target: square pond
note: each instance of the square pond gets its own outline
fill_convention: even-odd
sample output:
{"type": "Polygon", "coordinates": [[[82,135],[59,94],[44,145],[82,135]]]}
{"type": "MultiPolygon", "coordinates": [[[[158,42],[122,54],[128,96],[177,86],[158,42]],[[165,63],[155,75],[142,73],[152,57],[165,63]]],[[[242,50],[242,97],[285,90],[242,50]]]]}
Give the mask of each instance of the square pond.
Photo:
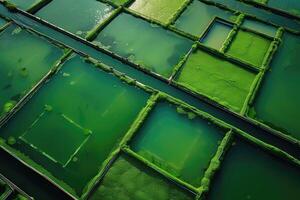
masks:
{"type": "Polygon", "coordinates": [[[199,187],[202,178],[212,158],[215,154],[219,144],[226,131],[219,127],[209,121],[205,120],[193,113],[186,111],[182,108],[167,102],[159,102],[154,108],[146,119],[144,123],[133,139],[130,143],[130,148],[135,152],[159,167],[164,170],[186,182],[191,184],[196,187],[199,187]]]}

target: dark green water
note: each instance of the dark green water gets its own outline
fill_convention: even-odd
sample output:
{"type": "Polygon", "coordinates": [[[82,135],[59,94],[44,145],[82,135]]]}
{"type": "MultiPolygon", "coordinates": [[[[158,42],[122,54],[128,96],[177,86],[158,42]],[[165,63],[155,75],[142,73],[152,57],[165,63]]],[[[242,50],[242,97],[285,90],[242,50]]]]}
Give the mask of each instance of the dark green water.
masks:
{"type": "Polygon", "coordinates": [[[137,88],[127,85],[111,75],[103,72],[87,63],[77,55],[67,62],[59,72],[53,77],[51,81],[44,85],[38,92],[1,130],[1,137],[10,141],[16,140],[15,144],[11,143],[13,147],[26,155],[49,171],[53,176],[69,185],[80,195],[84,187],[91,178],[95,176],[100,168],[102,163],[108,156],[117,143],[124,135],[139,112],[145,105],[148,98],[149,94],[137,88]]]}
{"type": "Polygon", "coordinates": [[[123,57],[127,58],[131,61],[137,64],[140,64],[146,68],[154,72],[162,75],[166,77],[170,76],[175,65],[180,61],[181,57],[188,53],[193,43],[192,41],[185,38],[156,25],[147,22],[141,19],[139,19],[128,14],[121,14],[115,19],[103,30],[100,33],[95,40],[94,43],[111,51],[123,57]]]}
{"type": "Polygon", "coordinates": [[[102,22],[108,17],[109,17],[113,9],[112,7],[99,1],[95,0],[87,0],[89,1],[83,0],[54,0],[45,7],[36,13],[37,16],[55,25],[60,27],[81,37],[85,37],[91,29],[92,29],[97,25],[102,22]]]}
{"type": "Polygon", "coordinates": [[[245,19],[245,20],[242,25],[243,27],[251,29],[256,31],[267,35],[273,37],[275,36],[277,29],[275,26],[265,24],[261,22],[255,20],[249,19],[245,19]]]}
{"type": "Polygon", "coordinates": [[[200,42],[209,47],[214,48],[220,50],[222,47],[231,30],[232,30],[232,27],[223,23],[216,21],[211,25],[211,26],[208,32],[200,41],[200,42]]]}
{"type": "Polygon", "coordinates": [[[298,0],[268,0],[268,4],[267,5],[274,8],[280,9],[293,14],[296,15],[300,16],[300,1],[298,0]]]}
{"type": "Polygon", "coordinates": [[[90,200],[193,200],[192,196],[183,191],[175,185],[169,182],[158,174],[153,171],[140,163],[136,160],[125,155],[121,155],[115,162],[112,166],[99,186],[94,192],[91,196],[90,200]]]}
{"type": "Polygon", "coordinates": [[[218,7],[208,5],[197,0],[192,2],[189,6],[177,20],[175,23],[175,27],[188,33],[192,34],[196,36],[200,36],[207,28],[209,24],[216,16],[227,20],[234,21],[236,17],[232,12],[227,11],[217,8],[218,7]]]}
{"type": "Polygon", "coordinates": [[[0,28],[7,23],[6,20],[5,20],[1,18],[0,19],[0,28]]]}
{"type": "Polygon", "coordinates": [[[8,111],[45,75],[50,71],[56,60],[63,55],[63,51],[46,40],[19,27],[15,25],[12,25],[0,33],[0,66],[1,64],[0,73],[0,114],[3,114],[8,111]]]}
{"type": "Polygon", "coordinates": [[[299,77],[300,73],[299,57],[300,45],[300,37],[289,33],[285,33],[281,44],[271,64],[271,68],[267,72],[263,83],[256,98],[254,106],[255,113],[250,114],[250,116],[254,117],[279,130],[290,133],[294,138],[300,139],[300,126],[299,122],[300,114],[298,107],[299,107],[300,99],[299,87],[300,81],[299,77]]]}
{"type": "Polygon", "coordinates": [[[222,138],[224,131],[212,123],[194,115],[193,113],[183,114],[179,114],[175,105],[165,102],[160,102],[154,109],[144,123],[141,129],[136,134],[130,145],[133,150],[148,160],[177,177],[197,187],[200,186],[201,179],[211,159],[216,152],[219,143],[222,138]]]}
{"type": "Polygon", "coordinates": [[[210,191],[207,200],[247,200],[251,199],[256,200],[267,200],[265,199],[280,200],[286,199],[293,200],[298,200],[300,193],[300,172],[299,167],[295,167],[288,163],[263,151],[257,147],[250,144],[242,140],[237,140],[235,145],[231,147],[229,151],[226,155],[220,170],[216,175],[212,183],[210,191]]]}

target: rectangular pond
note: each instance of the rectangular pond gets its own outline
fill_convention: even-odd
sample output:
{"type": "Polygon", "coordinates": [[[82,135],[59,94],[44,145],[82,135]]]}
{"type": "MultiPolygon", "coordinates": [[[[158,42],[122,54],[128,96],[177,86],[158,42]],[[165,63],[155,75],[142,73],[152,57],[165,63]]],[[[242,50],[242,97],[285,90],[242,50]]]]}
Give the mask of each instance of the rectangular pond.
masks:
{"type": "Polygon", "coordinates": [[[44,0],[9,0],[7,1],[15,5],[19,8],[24,10],[28,10],[29,9],[36,4],[44,0]]]}
{"type": "Polygon", "coordinates": [[[80,196],[88,182],[97,174],[103,163],[114,148],[127,131],[131,124],[145,105],[150,94],[136,87],[124,83],[120,79],[97,68],[80,57],[76,55],[65,63],[60,71],[36,93],[33,97],[6,125],[1,128],[1,137],[6,141],[0,145],[3,145],[29,164],[72,194],[76,196],[80,196]]]}
{"type": "Polygon", "coordinates": [[[109,17],[112,12],[115,9],[107,4],[106,4],[96,0],[87,0],[89,1],[83,0],[53,0],[42,9],[36,13],[36,16],[40,17],[48,22],[79,36],[83,38],[87,36],[88,33],[96,26],[102,22],[108,17],[109,17]]]}
{"type": "Polygon", "coordinates": [[[261,68],[264,60],[264,59],[267,55],[270,46],[272,41],[271,40],[251,32],[243,30],[239,30],[233,41],[230,45],[226,53],[241,60],[245,61],[251,64],[256,67],[261,68]]]}
{"type": "Polygon", "coordinates": [[[188,53],[192,46],[193,42],[190,40],[163,28],[128,14],[122,13],[117,17],[107,26],[103,29],[94,41],[94,43],[115,53],[135,63],[140,65],[148,70],[166,77],[171,76],[174,67],[179,63],[181,58],[188,53]]]}
{"type": "Polygon", "coordinates": [[[223,105],[228,107],[233,110],[237,112],[241,111],[249,93],[251,88],[254,83],[257,73],[242,67],[234,63],[224,60],[201,49],[197,49],[193,52],[192,52],[186,62],[182,67],[176,78],[176,82],[198,93],[202,94],[223,105]]]}

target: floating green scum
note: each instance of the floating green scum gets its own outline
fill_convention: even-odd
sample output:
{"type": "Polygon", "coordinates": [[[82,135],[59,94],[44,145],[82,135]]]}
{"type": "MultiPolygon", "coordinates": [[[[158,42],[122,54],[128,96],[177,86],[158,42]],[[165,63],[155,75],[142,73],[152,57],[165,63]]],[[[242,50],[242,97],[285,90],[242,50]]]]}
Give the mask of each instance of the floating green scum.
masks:
{"type": "Polygon", "coordinates": [[[300,2],[295,0],[105,0],[0,0],[0,200],[7,200],[182,200],[283,200],[298,200],[300,196],[300,134],[299,117],[300,95],[299,91],[300,63],[298,56],[300,49],[300,2]]]}

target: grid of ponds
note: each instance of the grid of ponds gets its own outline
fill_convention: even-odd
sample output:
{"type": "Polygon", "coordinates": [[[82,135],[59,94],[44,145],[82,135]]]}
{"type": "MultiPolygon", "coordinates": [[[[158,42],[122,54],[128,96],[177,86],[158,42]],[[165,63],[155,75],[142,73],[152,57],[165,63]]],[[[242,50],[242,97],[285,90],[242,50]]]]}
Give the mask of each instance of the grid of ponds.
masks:
{"type": "Polygon", "coordinates": [[[49,184],[49,188],[28,188],[38,179],[29,180],[1,172],[7,172],[5,164],[13,163],[0,156],[0,199],[42,199],[48,195],[49,199],[150,200],[196,200],[285,199],[298,200],[300,195],[300,142],[299,109],[300,95],[298,91],[300,62],[297,56],[300,49],[300,1],[202,0],[64,0],[34,0],[28,1],[14,0],[0,1],[0,154],[6,154],[35,176],[49,184]],[[240,128],[233,122],[220,118],[212,111],[194,105],[206,104],[215,108],[218,112],[227,114],[268,133],[264,139],[240,128]],[[191,104],[186,99],[190,96],[196,99],[191,104]],[[58,191],[61,195],[51,197],[58,191]]]}

